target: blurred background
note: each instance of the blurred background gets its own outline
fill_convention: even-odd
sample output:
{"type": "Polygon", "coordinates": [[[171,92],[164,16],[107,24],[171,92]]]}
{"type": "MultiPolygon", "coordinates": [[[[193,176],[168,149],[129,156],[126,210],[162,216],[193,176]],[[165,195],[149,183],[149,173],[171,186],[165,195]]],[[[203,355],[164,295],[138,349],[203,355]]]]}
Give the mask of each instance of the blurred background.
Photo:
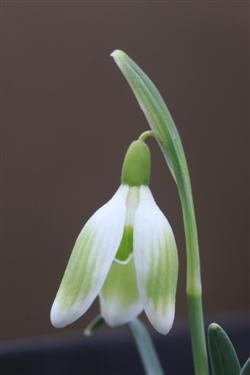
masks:
{"type": "MultiPolygon", "coordinates": [[[[249,306],[249,144],[248,124],[249,116],[248,5],[247,1],[21,1],[1,0],[1,187],[0,340],[80,332],[99,310],[98,302],[78,322],[63,330],[56,330],[50,324],[49,313],[75,239],[84,223],[95,210],[112,196],[119,184],[122,160],[128,146],[148,125],[124,79],[109,55],[116,48],[123,49],[139,64],[158,86],[174,118],[181,135],[188,160],[192,179],[200,242],[205,313],[208,320],[226,316],[236,319],[247,314],[249,306]]],[[[176,311],[176,322],[185,322],[187,318],[185,291],[185,244],[180,206],[175,185],[167,169],[160,151],[153,140],[148,140],[152,150],[153,163],[151,188],[158,203],[168,218],[175,232],[179,251],[180,267],[176,311]]]]}

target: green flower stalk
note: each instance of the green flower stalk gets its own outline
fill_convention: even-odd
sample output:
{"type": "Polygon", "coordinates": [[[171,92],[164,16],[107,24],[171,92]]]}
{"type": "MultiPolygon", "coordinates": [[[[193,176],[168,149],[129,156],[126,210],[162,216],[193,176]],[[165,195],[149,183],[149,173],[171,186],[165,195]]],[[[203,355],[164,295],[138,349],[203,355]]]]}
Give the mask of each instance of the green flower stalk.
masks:
{"type": "Polygon", "coordinates": [[[85,313],[99,294],[101,315],[110,326],[115,326],[127,323],[132,320],[144,310],[155,329],[162,334],[168,333],[172,326],[175,312],[175,300],[178,270],[178,261],[176,245],[173,232],[167,220],[155,202],[149,188],[151,164],[151,157],[149,149],[143,140],[139,139],[131,144],[126,154],[122,168],[121,185],[112,198],[89,219],[78,236],[53,305],[51,311],[51,322],[56,327],[63,327],[75,321],[85,313]]]}

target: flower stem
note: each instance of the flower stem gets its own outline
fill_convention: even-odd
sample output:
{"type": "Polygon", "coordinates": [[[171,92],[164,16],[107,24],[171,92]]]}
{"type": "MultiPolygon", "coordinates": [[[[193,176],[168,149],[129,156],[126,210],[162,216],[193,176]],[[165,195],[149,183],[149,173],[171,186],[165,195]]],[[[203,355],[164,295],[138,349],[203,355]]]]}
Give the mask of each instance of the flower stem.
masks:
{"type": "Polygon", "coordinates": [[[191,331],[191,336],[193,356],[194,362],[195,374],[200,375],[205,375],[209,374],[207,354],[206,349],[206,345],[204,329],[204,324],[202,304],[202,300],[201,296],[196,296],[191,294],[187,295],[188,305],[189,319],[191,331]]]}
{"type": "MultiPolygon", "coordinates": [[[[164,375],[163,371],[152,340],[147,330],[144,326],[139,319],[135,319],[127,324],[132,334],[139,352],[142,363],[146,374],[149,375],[164,375]]],[[[84,330],[84,335],[89,336],[93,334],[104,324],[104,320],[102,315],[97,315],[84,330]]]]}
{"type": "Polygon", "coordinates": [[[147,138],[152,137],[154,137],[155,136],[153,131],[147,130],[148,131],[144,131],[138,138],[138,140],[140,140],[144,142],[145,142],[147,138]]]}
{"type": "Polygon", "coordinates": [[[163,153],[168,166],[176,182],[181,202],[186,240],[187,266],[187,281],[186,286],[191,332],[192,345],[195,373],[197,375],[209,375],[208,362],[206,348],[202,302],[202,295],[199,252],[196,221],[192,193],[190,177],[186,159],[180,136],[169,111],[158,90],[154,84],[138,65],[123,51],[117,50],[111,54],[126,79],[135,95],[140,107],[145,115],[163,153]]]}
{"type": "Polygon", "coordinates": [[[202,303],[202,292],[200,270],[200,262],[197,229],[192,195],[190,178],[187,170],[183,177],[183,183],[177,182],[182,208],[186,240],[187,256],[187,283],[186,288],[191,336],[193,356],[194,362],[195,374],[200,375],[205,375],[209,374],[207,353],[206,348],[206,341],[204,327],[204,323],[202,303]]]}
{"type": "Polygon", "coordinates": [[[150,375],[164,375],[164,373],[160,363],[151,338],[148,332],[142,323],[139,319],[135,319],[127,324],[134,338],[145,372],[145,374],[150,375]]]}

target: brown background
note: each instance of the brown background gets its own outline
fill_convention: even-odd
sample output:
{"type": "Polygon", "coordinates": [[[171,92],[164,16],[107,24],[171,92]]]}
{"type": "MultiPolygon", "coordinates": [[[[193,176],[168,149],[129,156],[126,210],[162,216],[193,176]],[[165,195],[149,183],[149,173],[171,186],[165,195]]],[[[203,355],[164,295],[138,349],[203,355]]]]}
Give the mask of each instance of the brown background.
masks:
{"type": "MultiPolygon", "coordinates": [[[[148,126],[130,90],[109,55],[116,48],[123,49],[138,62],[157,84],[173,115],[183,140],[191,171],[199,231],[203,277],[204,301],[207,317],[246,312],[249,297],[247,287],[249,267],[248,212],[248,67],[248,16],[247,1],[5,1],[1,2],[1,142],[1,250],[0,273],[0,338],[6,339],[59,333],[49,323],[49,311],[74,241],[84,222],[99,206],[109,199],[119,184],[121,163],[128,144],[148,126]]],[[[175,187],[156,144],[150,140],[153,156],[152,191],[175,230],[181,263],[177,302],[177,320],[186,319],[185,282],[185,247],[180,207],[175,187]]],[[[63,332],[80,331],[98,310],[98,304],[77,323],[63,332]]]]}

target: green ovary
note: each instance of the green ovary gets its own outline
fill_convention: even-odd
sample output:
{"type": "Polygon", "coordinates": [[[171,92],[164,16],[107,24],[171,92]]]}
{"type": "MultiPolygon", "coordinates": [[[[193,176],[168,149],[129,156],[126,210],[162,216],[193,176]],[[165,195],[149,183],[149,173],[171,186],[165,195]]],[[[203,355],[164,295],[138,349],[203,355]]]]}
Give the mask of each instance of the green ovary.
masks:
{"type": "Polygon", "coordinates": [[[131,186],[129,187],[135,186],[139,186],[144,185],[148,186],[150,182],[151,166],[151,156],[149,148],[143,141],[139,140],[132,142],[128,149],[124,159],[122,170],[121,182],[124,184],[131,186]]]}

